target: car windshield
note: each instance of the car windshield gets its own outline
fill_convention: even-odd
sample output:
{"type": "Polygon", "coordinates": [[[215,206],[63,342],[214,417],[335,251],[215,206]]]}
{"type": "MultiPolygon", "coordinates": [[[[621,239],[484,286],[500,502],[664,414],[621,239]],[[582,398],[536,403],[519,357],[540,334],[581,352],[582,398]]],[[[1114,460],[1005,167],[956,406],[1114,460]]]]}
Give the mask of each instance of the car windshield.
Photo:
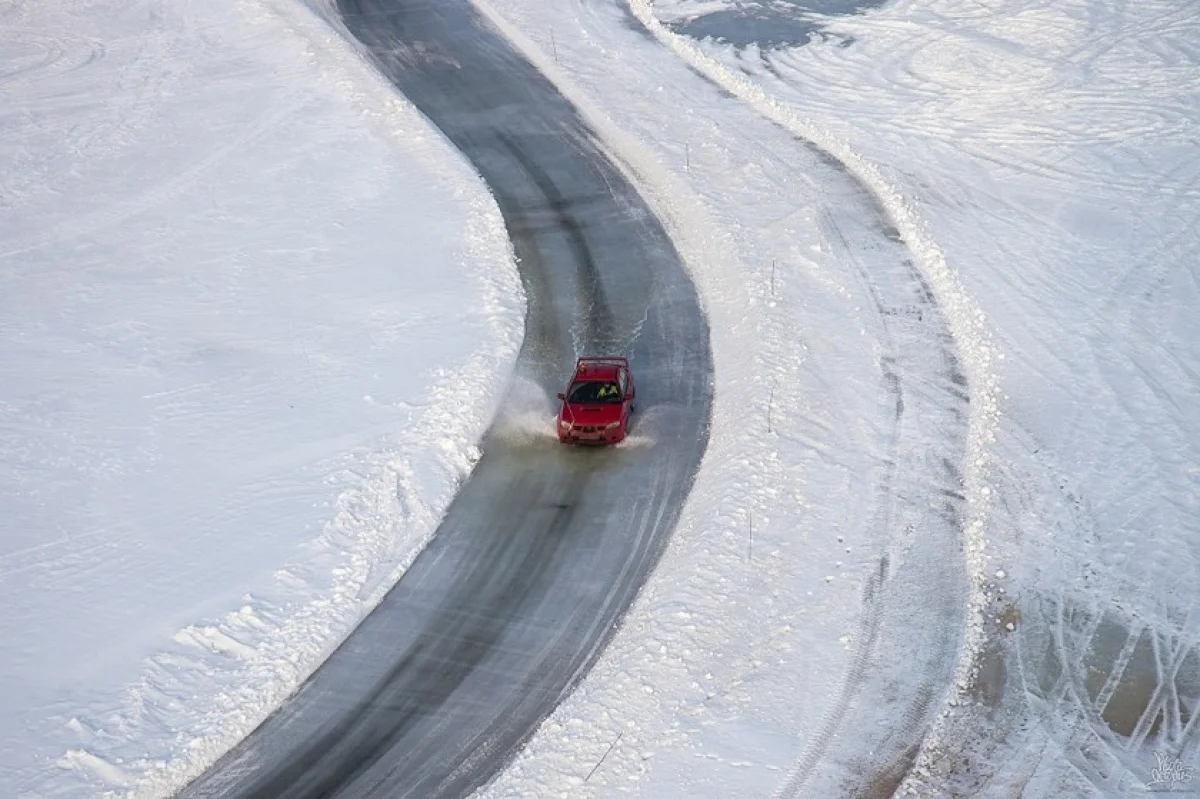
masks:
{"type": "Polygon", "coordinates": [[[581,381],[573,384],[568,393],[568,401],[572,403],[583,404],[610,403],[616,403],[622,400],[619,387],[616,382],[596,381],[581,381]]]}

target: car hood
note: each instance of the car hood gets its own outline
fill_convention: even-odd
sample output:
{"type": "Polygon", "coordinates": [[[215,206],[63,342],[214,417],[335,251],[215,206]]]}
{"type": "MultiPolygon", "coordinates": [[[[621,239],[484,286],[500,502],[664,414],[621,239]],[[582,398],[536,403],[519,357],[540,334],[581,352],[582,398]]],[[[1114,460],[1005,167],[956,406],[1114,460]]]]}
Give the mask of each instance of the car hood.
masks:
{"type": "Polygon", "coordinates": [[[560,418],[578,425],[603,425],[619,421],[621,417],[622,409],[622,403],[588,404],[563,403],[563,407],[560,411],[560,418]]]}

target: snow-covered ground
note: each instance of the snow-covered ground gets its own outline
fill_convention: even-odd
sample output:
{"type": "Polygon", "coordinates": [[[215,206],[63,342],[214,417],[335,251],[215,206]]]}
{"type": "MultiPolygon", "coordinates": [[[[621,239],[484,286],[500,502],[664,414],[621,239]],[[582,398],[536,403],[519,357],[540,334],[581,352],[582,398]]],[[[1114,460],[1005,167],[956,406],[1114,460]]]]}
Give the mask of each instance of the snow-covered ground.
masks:
{"type": "MultiPolygon", "coordinates": [[[[862,681],[885,689],[869,641],[909,634],[943,686],[950,683],[968,598],[960,529],[978,501],[965,502],[959,471],[990,426],[986,341],[967,299],[926,242],[916,268],[911,251],[896,241],[896,225],[916,226],[902,206],[872,196],[840,165],[694,72],[611,3],[578,3],[545,26],[540,5],[491,0],[492,13],[588,113],[615,151],[644,182],[693,268],[710,314],[717,375],[715,418],[707,457],[675,541],[621,634],[588,680],[551,720],[512,769],[485,792],[491,795],[577,795],[582,791],[668,795],[760,795],[771,792],[803,750],[821,754],[854,704],[862,681]],[[962,369],[973,376],[977,418],[968,424],[962,369]]],[[[919,668],[910,668],[906,688],[932,690],[919,668]]]]}
{"type": "MultiPolygon", "coordinates": [[[[806,46],[763,50],[673,34],[710,13],[789,14],[785,3],[643,2],[487,0],[567,91],[608,125],[608,133],[675,222],[712,314],[719,406],[710,453],[672,549],[605,658],[486,795],[826,795],[902,789],[924,795],[1112,795],[1182,787],[1196,759],[1200,669],[1193,601],[1200,553],[1200,325],[1197,268],[1200,163],[1194,138],[1200,116],[1200,20],[1186,3],[901,2],[860,17],[817,20],[823,32],[806,46]],[[970,582],[955,677],[927,700],[938,708],[932,724],[916,730],[903,700],[864,708],[841,702],[842,678],[858,675],[862,636],[886,635],[887,623],[871,624],[878,587],[872,556],[910,543],[878,525],[870,506],[890,451],[878,441],[887,389],[871,378],[888,352],[853,273],[887,281],[870,257],[833,241],[827,210],[862,211],[788,134],[814,142],[843,164],[895,225],[938,298],[970,377],[972,413],[959,558],[970,582]],[[923,744],[888,764],[871,759],[872,730],[837,723],[845,712],[923,744]],[[773,124],[746,122],[747,109],[773,124]]],[[[883,663],[902,694],[921,664],[883,663]]],[[[936,451],[947,439],[917,432],[907,445],[936,451]]],[[[915,600],[912,626],[939,623],[915,600]]],[[[932,481],[938,470],[911,459],[896,472],[922,467],[932,481]]]]}
{"type": "Polygon", "coordinates": [[[150,794],[201,767],[243,735],[309,673],[366,612],[434,530],[505,387],[521,336],[524,302],[499,213],[483,185],[455,151],[325,24],[289,0],[0,2],[0,486],[4,522],[0,545],[0,706],[0,796],[82,796],[133,787],[150,794]]]}
{"type": "MultiPolygon", "coordinates": [[[[1196,760],[1200,669],[1194,601],[1200,555],[1200,284],[1198,280],[1200,19],[1185,2],[901,0],[864,16],[805,20],[821,33],[803,47],[696,42],[674,33],[715,12],[790,14],[789,3],[746,0],[486,0],[479,5],[577,102],[665,218],[695,276],[711,319],[717,381],[711,447],[671,548],[601,662],[484,795],[819,796],[909,789],[920,795],[1120,795],[1177,787],[1196,760]]],[[[289,0],[125,4],[65,0],[0,8],[5,176],[0,192],[0,370],[0,472],[11,531],[1,541],[5,709],[0,794],[66,795],[135,783],[153,792],[215,756],[297,681],[365,610],[432,528],[484,424],[519,335],[519,295],[497,216],[468,170],[323,27],[289,0]]]]}

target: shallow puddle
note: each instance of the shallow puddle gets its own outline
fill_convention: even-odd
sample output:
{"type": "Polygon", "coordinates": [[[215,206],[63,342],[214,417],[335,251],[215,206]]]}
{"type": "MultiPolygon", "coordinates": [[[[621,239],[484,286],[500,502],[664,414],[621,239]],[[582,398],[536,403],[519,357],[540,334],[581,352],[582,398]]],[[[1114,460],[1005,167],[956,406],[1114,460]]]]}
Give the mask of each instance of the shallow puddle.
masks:
{"type": "Polygon", "coordinates": [[[1033,673],[1027,675],[1027,688],[1060,707],[1076,696],[1085,714],[1125,740],[1130,749],[1153,741],[1171,748],[1185,743],[1194,708],[1200,705],[1200,657],[1193,642],[1182,639],[1176,631],[1158,629],[1129,619],[1113,611],[1096,612],[1043,599],[1042,610],[1050,635],[1035,642],[1026,638],[1024,658],[1033,673]]]}
{"type": "Polygon", "coordinates": [[[819,35],[828,23],[828,17],[851,15],[882,6],[885,0],[742,0],[734,3],[732,7],[671,23],[670,27],[677,32],[698,39],[709,38],[741,48],[754,45],[764,49],[806,45],[813,35],[819,35]]]}

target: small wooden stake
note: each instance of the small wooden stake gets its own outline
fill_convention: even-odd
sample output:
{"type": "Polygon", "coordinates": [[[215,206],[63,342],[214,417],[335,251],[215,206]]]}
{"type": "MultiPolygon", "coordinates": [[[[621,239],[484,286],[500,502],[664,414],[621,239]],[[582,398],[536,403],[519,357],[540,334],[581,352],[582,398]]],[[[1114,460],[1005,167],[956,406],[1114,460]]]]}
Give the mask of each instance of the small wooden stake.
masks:
{"type": "Polygon", "coordinates": [[[601,758],[589,773],[585,779],[585,783],[588,782],[614,748],[621,738],[623,734],[623,730],[622,729],[601,758]]]}

